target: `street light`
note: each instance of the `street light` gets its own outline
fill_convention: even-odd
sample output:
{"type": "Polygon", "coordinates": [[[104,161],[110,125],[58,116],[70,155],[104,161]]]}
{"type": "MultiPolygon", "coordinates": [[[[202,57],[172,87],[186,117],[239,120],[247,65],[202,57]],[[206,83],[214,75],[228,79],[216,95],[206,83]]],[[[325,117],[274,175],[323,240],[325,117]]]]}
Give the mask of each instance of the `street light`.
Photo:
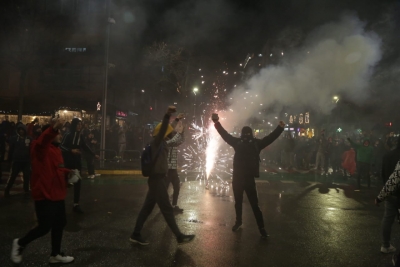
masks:
{"type": "Polygon", "coordinates": [[[339,97],[338,96],[334,96],[333,99],[335,102],[336,104],[339,100],[339,97]]]}

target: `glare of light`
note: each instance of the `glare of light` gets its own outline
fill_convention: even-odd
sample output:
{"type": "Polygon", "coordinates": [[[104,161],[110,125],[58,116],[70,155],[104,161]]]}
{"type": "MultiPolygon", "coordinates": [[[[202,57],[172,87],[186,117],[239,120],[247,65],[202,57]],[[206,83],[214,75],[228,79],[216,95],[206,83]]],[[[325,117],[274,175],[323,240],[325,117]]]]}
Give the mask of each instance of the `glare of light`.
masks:
{"type": "Polygon", "coordinates": [[[236,85],[233,86],[236,87],[236,85]]]}
{"type": "Polygon", "coordinates": [[[283,51],[282,54],[281,52],[282,56],[284,55],[283,51]]]}
{"type": "Polygon", "coordinates": [[[203,78],[203,76],[200,77],[203,78]]]}
{"type": "Polygon", "coordinates": [[[174,105],[177,105],[177,102],[174,102],[174,105]]]}
{"type": "Polygon", "coordinates": [[[202,81],[202,84],[204,84],[204,81],[202,81]]]}
{"type": "Polygon", "coordinates": [[[201,69],[198,70],[201,71],[201,69]]]}
{"type": "Polygon", "coordinates": [[[227,71],[223,71],[224,75],[226,72],[227,71]]]}
{"type": "Polygon", "coordinates": [[[334,100],[338,100],[338,96],[334,96],[333,98],[334,100]]]}
{"type": "Polygon", "coordinates": [[[275,117],[275,119],[278,119],[278,117],[275,117]]]}
{"type": "Polygon", "coordinates": [[[246,95],[248,93],[246,90],[246,95]]]}
{"type": "Polygon", "coordinates": [[[218,143],[218,139],[217,139],[219,135],[212,123],[211,122],[208,128],[209,134],[209,141],[207,145],[206,152],[206,174],[207,180],[212,170],[213,169],[219,146],[218,143]]]}
{"type": "Polygon", "coordinates": [[[262,54],[257,55],[260,57],[262,57],[262,54]]]}
{"type": "Polygon", "coordinates": [[[198,88],[196,86],[194,89],[193,87],[193,92],[198,92],[198,88]]]}
{"type": "Polygon", "coordinates": [[[251,58],[252,57],[249,57],[249,61],[251,58]]]}
{"type": "Polygon", "coordinates": [[[143,94],[145,91],[145,90],[141,90],[143,94]]]}
{"type": "Polygon", "coordinates": [[[64,110],[64,113],[68,112],[66,111],[68,110],[64,110]]]}
{"type": "Polygon", "coordinates": [[[233,73],[236,74],[236,72],[233,73]]]}
{"type": "Polygon", "coordinates": [[[274,55],[271,53],[270,56],[271,57],[274,55]]]}
{"type": "Polygon", "coordinates": [[[262,106],[264,104],[259,104],[262,106]]]}
{"type": "Polygon", "coordinates": [[[242,66],[242,64],[239,65],[242,66]]]}

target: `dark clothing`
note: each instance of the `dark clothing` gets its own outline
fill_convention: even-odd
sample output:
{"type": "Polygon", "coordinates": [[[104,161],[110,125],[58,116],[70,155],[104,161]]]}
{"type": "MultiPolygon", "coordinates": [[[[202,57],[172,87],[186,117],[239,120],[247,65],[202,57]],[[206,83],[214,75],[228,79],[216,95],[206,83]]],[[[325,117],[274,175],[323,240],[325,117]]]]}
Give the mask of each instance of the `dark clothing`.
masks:
{"type": "Polygon", "coordinates": [[[266,147],[276,140],[283,131],[283,127],[278,126],[272,133],[262,139],[253,138],[249,140],[245,141],[240,138],[234,137],[227,132],[222,126],[219,122],[215,123],[215,127],[225,142],[234,148],[235,152],[233,163],[233,179],[244,179],[244,177],[259,177],[259,162],[260,160],[259,155],[262,149],[266,147]]]}
{"type": "Polygon", "coordinates": [[[386,153],[383,157],[382,170],[382,174],[383,184],[387,184],[386,183],[390,176],[394,171],[397,164],[400,159],[400,149],[396,149],[386,153]]]}
{"type": "Polygon", "coordinates": [[[35,201],[35,209],[38,222],[38,225],[27,233],[23,238],[19,239],[18,244],[23,247],[27,246],[31,242],[47,234],[51,229],[51,241],[52,249],[51,256],[55,256],[61,253],[61,243],[63,234],[63,230],[66,224],[66,217],[65,204],[64,200],[58,201],[42,200],[40,201],[35,201]]]}
{"type": "Polygon", "coordinates": [[[10,154],[9,158],[13,161],[24,162],[29,162],[30,160],[30,148],[32,140],[32,138],[28,136],[22,137],[18,134],[14,136],[12,136],[9,140],[9,148],[10,154]]]}
{"type": "MultiPolygon", "coordinates": [[[[71,132],[65,134],[62,142],[60,147],[62,151],[62,154],[64,159],[65,167],[69,169],[76,169],[80,171],[82,170],[81,159],[81,154],[73,154],[71,149],[77,149],[82,150],[89,155],[93,157],[95,156],[94,152],[89,148],[80,132],[75,131],[71,132]]],[[[81,180],[74,184],[74,204],[78,204],[80,200],[81,180]]],[[[71,131],[73,128],[71,123],[71,125],[71,131]]]]}
{"type": "Polygon", "coordinates": [[[172,205],[175,206],[177,205],[177,202],[180,190],[180,181],[177,169],[170,169],[169,168],[168,173],[165,179],[166,183],[166,187],[168,191],[169,184],[172,183],[173,189],[173,198],[172,205]]]}
{"type": "Polygon", "coordinates": [[[86,143],[83,137],[80,133],[81,132],[69,132],[64,135],[62,142],[60,146],[64,160],[64,161],[66,168],[72,169],[76,169],[81,170],[81,154],[75,154],[71,153],[72,149],[78,149],[90,155],[95,156],[94,152],[92,151],[86,143]]]}
{"type": "Polygon", "coordinates": [[[262,213],[258,205],[258,198],[255,181],[253,177],[249,177],[244,184],[240,181],[232,183],[235,201],[236,222],[242,223],[242,212],[243,192],[245,191],[249,202],[251,206],[257,222],[258,228],[264,228],[264,222],[262,213]]]}
{"type": "Polygon", "coordinates": [[[7,192],[9,192],[13,185],[17,177],[20,172],[23,172],[23,187],[25,192],[29,192],[30,175],[30,171],[31,167],[30,162],[22,162],[14,161],[12,164],[10,177],[7,183],[5,190],[7,192]]]}
{"type": "Polygon", "coordinates": [[[167,223],[170,228],[177,238],[182,234],[179,229],[176,223],[172,206],[169,200],[167,189],[165,182],[165,175],[155,174],[149,177],[148,182],[149,189],[144,203],[137,219],[135,228],[133,234],[140,234],[144,224],[148,217],[151,213],[156,203],[157,204],[167,223]]]}
{"type": "Polygon", "coordinates": [[[264,228],[264,223],[261,210],[258,205],[258,200],[254,177],[259,177],[259,163],[260,159],[259,155],[262,150],[276,140],[285,128],[279,126],[270,134],[262,139],[251,138],[246,140],[234,137],[225,130],[219,122],[215,123],[215,127],[225,142],[234,148],[235,152],[233,162],[233,174],[232,183],[235,200],[236,223],[242,223],[242,212],[243,192],[245,191],[252,208],[254,214],[259,228],[264,228]]]}
{"type": "Polygon", "coordinates": [[[85,159],[87,163],[88,174],[89,176],[91,175],[95,175],[94,158],[93,156],[89,155],[85,155],[85,159]]]}
{"type": "Polygon", "coordinates": [[[168,127],[172,128],[169,124],[170,114],[165,114],[161,125],[157,134],[154,138],[151,144],[152,153],[152,157],[154,157],[162,143],[164,146],[160,153],[154,166],[153,172],[149,175],[148,183],[149,189],[144,203],[137,219],[133,235],[138,235],[142,229],[145,222],[156,204],[157,204],[167,223],[173,233],[178,237],[182,235],[176,223],[172,206],[170,202],[165,180],[168,169],[168,148],[165,139],[168,127]]]}
{"type": "Polygon", "coordinates": [[[370,164],[368,163],[357,161],[357,181],[359,189],[361,185],[360,183],[362,182],[360,180],[363,178],[367,179],[367,183],[369,188],[370,186],[370,164]]]}

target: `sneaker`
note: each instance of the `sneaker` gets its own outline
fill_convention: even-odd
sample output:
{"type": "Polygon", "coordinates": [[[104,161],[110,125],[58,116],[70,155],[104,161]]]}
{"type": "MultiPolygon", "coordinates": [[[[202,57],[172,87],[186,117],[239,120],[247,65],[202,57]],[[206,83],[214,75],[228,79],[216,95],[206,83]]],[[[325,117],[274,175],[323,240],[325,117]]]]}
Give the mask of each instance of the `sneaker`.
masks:
{"type": "Polygon", "coordinates": [[[180,235],[177,239],[178,244],[183,244],[191,242],[195,237],[195,235],[187,235],[181,234],[183,235],[180,235]]]}
{"type": "Polygon", "coordinates": [[[59,254],[55,256],[50,256],[49,261],[49,263],[53,264],[56,263],[69,263],[74,261],[74,258],[70,256],[66,256],[62,254],[59,254]]]}
{"type": "Polygon", "coordinates": [[[139,233],[139,235],[135,234],[132,234],[132,235],[129,240],[133,243],[137,243],[141,245],[149,245],[149,242],[143,239],[139,233]]]}
{"type": "Polygon", "coordinates": [[[268,237],[269,237],[269,236],[264,228],[263,228],[259,229],[259,230],[262,238],[265,239],[268,237]]]}
{"type": "Polygon", "coordinates": [[[175,212],[179,212],[180,213],[184,211],[185,210],[178,207],[180,206],[173,206],[173,211],[175,212]]]}
{"type": "Polygon", "coordinates": [[[86,178],[90,179],[94,179],[95,177],[95,175],[90,175],[86,178]]]}
{"type": "Polygon", "coordinates": [[[12,245],[11,258],[12,262],[18,264],[22,262],[22,255],[23,247],[19,246],[18,243],[18,239],[14,239],[12,245]]]}
{"type": "Polygon", "coordinates": [[[242,225],[242,223],[240,222],[236,222],[234,226],[232,227],[232,231],[234,231],[234,232],[238,230],[242,225]]]}
{"type": "Polygon", "coordinates": [[[396,248],[394,246],[390,245],[389,247],[385,247],[381,246],[381,252],[386,254],[395,252],[396,250],[396,248]]]}
{"type": "Polygon", "coordinates": [[[81,208],[80,209],[80,205],[74,205],[73,210],[75,213],[82,214],[83,212],[81,208]]]}
{"type": "Polygon", "coordinates": [[[400,266],[400,262],[399,264],[398,259],[399,256],[396,252],[394,255],[393,253],[392,260],[393,266],[398,267],[400,266]]]}

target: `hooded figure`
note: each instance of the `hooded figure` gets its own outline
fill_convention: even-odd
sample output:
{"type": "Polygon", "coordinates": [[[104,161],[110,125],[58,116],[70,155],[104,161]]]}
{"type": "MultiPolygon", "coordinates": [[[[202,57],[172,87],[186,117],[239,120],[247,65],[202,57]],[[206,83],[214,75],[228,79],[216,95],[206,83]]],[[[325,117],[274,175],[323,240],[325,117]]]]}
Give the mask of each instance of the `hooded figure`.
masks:
{"type": "Polygon", "coordinates": [[[6,186],[5,193],[5,197],[9,196],[9,192],[19,172],[23,171],[24,185],[24,190],[27,194],[29,191],[30,165],[30,150],[32,139],[31,137],[27,136],[27,131],[26,126],[22,124],[18,124],[16,134],[9,139],[9,151],[10,158],[12,162],[11,174],[6,186]]]}
{"type": "MultiPolygon", "coordinates": [[[[71,123],[69,132],[65,133],[60,147],[62,151],[65,167],[69,169],[76,169],[80,171],[82,168],[81,163],[81,158],[82,150],[87,153],[93,156],[96,156],[86,143],[83,136],[81,135],[82,125],[82,121],[78,118],[74,118],[71,123]]],[[[79,205],[80,196],[81,180],[74,184],[74,211],[80,213],[82,212],[79,205]]]]}
{"type": "Polygon", "coordinates": [[[280,125],[270,134],[262,139],[257,139],[253,137],[253,131],[249,126],[242,127],[241,138],[234,137],[225,130],[219,122],[218,114],[213,114],[212,120],[215,122],[214,126],[225,142],[232,146],[235,151],[233,162],[233,174],[232,183],[235,200],[236,222],[231,231],[237,231],[242,224],[242,212],[243,192],[245,191],[256,219],[260,233],[263,238],[267,238],[268,234],[264,228],[264,222],[261,210],[258,205],[258,199],[255,181],[254,177],[259,177],[259,165],[260,159],[259,155],[262,150],[278,138],[284,129],[284,123],[280,121],[280,125]]]}

